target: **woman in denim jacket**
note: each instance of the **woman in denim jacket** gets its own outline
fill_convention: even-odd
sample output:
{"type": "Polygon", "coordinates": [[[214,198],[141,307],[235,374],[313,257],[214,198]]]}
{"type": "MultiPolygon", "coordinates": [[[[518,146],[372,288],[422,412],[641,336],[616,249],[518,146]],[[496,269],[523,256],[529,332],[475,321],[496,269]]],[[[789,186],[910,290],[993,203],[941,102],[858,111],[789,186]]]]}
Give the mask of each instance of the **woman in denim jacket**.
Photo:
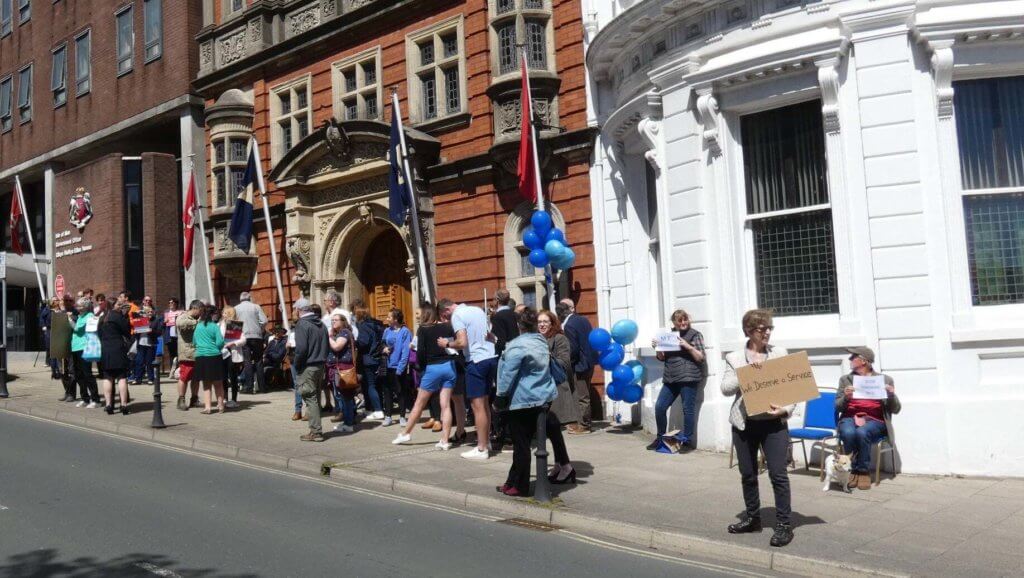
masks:
{"type": "MultiPolygon", "coordinates": [[[[548,408],[557,395],[557,387],[550,373],[550,357],[547,340],[538,332],[536,311],[528,307],[519,316],[520,336],[507,343],[498,366],[497,394],[507,405],[509,411],[507,419],[513,443],[513,461],[505,484],[496,488],[501,493],[511,496],[524,496],[528,493],[530,474],[530,451],[539,413],[548,408]]],[[[552,444],[556,463],[548,475],[551,482],[558,484],[575,482],[576,474],[569,459],[558,419],[551,413],[547,411],[546,435],[552,444]]]]}

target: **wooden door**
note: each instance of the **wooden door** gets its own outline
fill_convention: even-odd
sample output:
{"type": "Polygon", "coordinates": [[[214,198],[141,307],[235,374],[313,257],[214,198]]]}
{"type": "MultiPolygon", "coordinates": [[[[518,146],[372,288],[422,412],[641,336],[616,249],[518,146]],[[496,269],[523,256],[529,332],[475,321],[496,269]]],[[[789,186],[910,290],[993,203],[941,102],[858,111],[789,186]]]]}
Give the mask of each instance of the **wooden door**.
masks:
{"type": "Polygon", "coordinates": [[[414,323],[412,317],[413,313],[411,283],[406,271],[407,253],[406,247],[399,234],[392,229],[388,229],[379,235],[370,245],[367,251],[363,267],[363,285],[365,289],[364,296],[373,317],[385,322],[388,312],[393,308],[398,308],[403,312],[406,324],[412,327],[414,323]]]}

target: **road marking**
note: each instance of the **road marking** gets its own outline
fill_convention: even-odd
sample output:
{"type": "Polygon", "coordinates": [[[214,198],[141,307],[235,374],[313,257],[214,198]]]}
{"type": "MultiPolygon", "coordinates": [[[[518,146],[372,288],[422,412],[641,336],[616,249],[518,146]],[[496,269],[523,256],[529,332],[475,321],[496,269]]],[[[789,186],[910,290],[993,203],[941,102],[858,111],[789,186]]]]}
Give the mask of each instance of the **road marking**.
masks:
{"type": "Polygon", "coordinates": [[[0,511],[7,510],[9,510],[9,508],[1,504],[0,505],[0,511]]]}
{"type": "Polygon", "coordinates": [[[144,562],[142,563],[136,563],[135,566],[152,574],[168,578],[182,578],[180,575],[170,570],[162,568],[153,564],[144,562]]]}
{"type": "MultiPolygon", "coordinates": [[[[206,454],[183,448],[179,448],[102,431],[95,430],[85,427],[15,412],[7,412],[31,419],[112,438],[117,440],[139,444],[222,463],[227,463],[243,467],[361,494],[461,516],[489,522],[500,522],[505,518],[422,501],[338,482],[333,480],[314,477],[310,475],[276,469],[213,455],[206,454]]],[[[723,566],[674,555],[668,555],[645,549],[631,547],[606,541],[568,530],[561,529],[554,532],[568,538],[602,548],[680,565],[693,566],[720,573],[749,577],[767,577],[772,575],[723,566]]],[[[172,578],[182,578],[177,573],[146,563],[140,563],[136,566],[155,574],[172,578]]]]}

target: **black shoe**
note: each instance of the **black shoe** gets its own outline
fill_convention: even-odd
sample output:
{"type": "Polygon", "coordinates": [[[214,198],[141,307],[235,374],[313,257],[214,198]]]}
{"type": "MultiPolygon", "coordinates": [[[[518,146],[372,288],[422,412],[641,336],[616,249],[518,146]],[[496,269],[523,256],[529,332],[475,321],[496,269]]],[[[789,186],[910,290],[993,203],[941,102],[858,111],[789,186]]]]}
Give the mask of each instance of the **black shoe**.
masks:
{"type": "Polygon", "coordinates": [[[758,517],[747,517],[739,522],[728,526],[728,532],[731,534],[750,533],[761,532],[762,528],[761,519],[758,517]]]}
{"type": "Polygon", "coordinates": [[[109,415],[113,415],[114,413],[114,409],[113,405],[107,405],[105,408],[106,413],[109,415]]]}
{"type": "Polygon", "coordinates": [[[129,415],[130,411],[128,406],[122,404],[121,409],[122,416],[123,415],[129,415]]]}
{"type": "Polygon", "coordinates": [[[773,547],[782,547],[788,545],[793,539],[794,535],[793,530],[791,525],[787,523],[777,523],[774,530],[774,533],[770,540],[770,545],[773,547]]]}
{"type": "Polygon", "coordinates": [[[659,447],[661,442],[660,438],[656,438],[656,439],[646,446],[646,450],[651,451],[656,451],[659,447]]]}

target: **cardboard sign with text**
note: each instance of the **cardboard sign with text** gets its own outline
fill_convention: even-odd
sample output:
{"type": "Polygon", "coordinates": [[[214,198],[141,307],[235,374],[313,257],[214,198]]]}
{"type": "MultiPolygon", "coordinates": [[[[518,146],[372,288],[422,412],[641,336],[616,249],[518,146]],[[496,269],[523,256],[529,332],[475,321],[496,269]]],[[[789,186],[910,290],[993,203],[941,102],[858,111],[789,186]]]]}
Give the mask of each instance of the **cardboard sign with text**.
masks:
{"type": "Polygon", "coordinates": [[[770,404],[781,407],[817,398],[820,396],[806,352],[799,352],[782,357],[765,361],[760,370],[750,366],[739,367],[736,371],[748,416],[770,411],[770,404]]]}

